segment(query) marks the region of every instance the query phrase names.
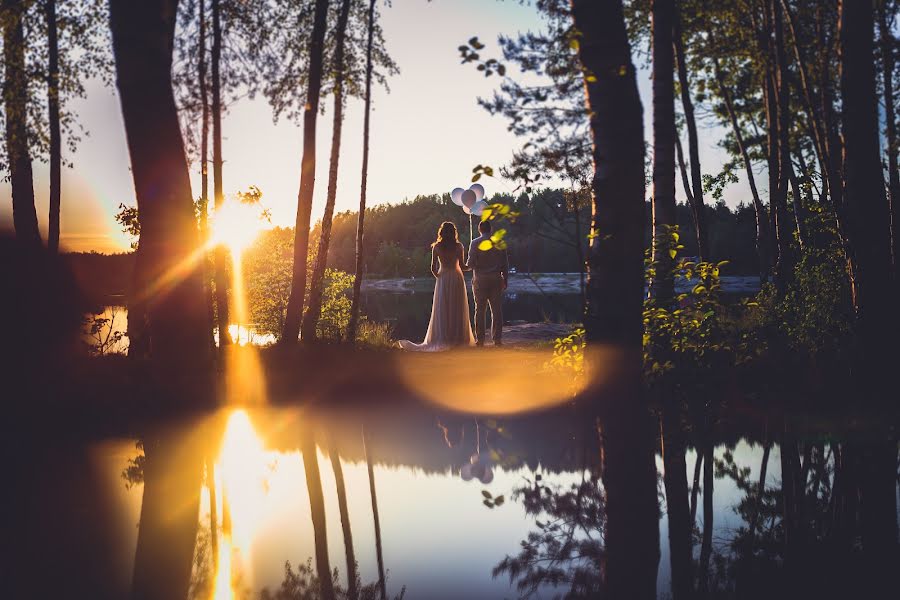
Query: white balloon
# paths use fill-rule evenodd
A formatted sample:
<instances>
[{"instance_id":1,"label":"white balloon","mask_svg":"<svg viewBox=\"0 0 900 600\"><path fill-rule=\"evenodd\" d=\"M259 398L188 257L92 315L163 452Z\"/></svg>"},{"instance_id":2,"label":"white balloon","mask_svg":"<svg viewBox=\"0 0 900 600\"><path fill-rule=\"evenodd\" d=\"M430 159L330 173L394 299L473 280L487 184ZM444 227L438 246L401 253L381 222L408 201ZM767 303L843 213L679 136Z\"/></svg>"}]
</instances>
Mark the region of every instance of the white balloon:
<instances>
[{"instance_id":1,"label":"white balloon","mask_svg":"<svg viewBox=\"0 0 900 600\"><path fill-rule=\"evenodd\" d=\"M481 184L475 183L469 189L476 193L476 201L479 201L483 199L485 195L485 189Z\"/></svg>"},{"instance_id":2,"label":"white balloon","mask_svg":"<svg viewBox=\"0 0 900 600\"><path fill-rule=\"evenodd\" d=\"M488 203L483 200L479 200L473 205L471 209L471 213L477 216L481 216L484 210L489 206Z\"/></svg>"},{"instance_id":3,"label":"white balloon","mask_svg":"<svg viewBox=\"0 0 900 600\"><path fill-rule=\"evenodd\" d=\"M469 207L463 206L462 205L462 209L465 214L469 215L473 214L471 209Z\"/></svg>"},{"instance_id":4,"label":"white balloon","mask_svg":"<svg viewBox=\"0 0 900 600\"><path fill-rule=\"evenodd\" d=\"M457 205L462 206L462 195L465 190L461 188L454 188L450 193L451 201Z\"/></svg>"},{"instance_id":5,"label":"white balloon","mask_svg":"<svg viewBox=\"0 0 900 600\"><path fill-rule=\"evenodd\" d=\"M471 209L471 208L477 201L476 193L470 189L464 191L461 197L462 205L467 208Z\"/></svg>"}]
</instances>

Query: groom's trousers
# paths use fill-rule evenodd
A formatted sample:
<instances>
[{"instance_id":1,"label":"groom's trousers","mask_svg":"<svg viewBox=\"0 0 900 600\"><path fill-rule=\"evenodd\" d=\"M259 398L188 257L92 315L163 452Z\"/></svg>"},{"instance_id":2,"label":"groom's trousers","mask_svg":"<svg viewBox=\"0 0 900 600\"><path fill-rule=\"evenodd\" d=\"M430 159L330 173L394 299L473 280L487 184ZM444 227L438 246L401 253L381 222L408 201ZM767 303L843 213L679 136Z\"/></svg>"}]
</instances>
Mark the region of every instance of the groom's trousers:
<instances>
[{"instance_id":1,"label":"groom's trousers","mask_svg":"<svg viewBox=\"0 0 900 600\"><path fill-rule=\"evenodd\" d=\"M503 296L503 278L499 272L475 273L473 278L473 293L475 301L475 336L478 343L483 344L485 340L486 316L488 306L490 306L492 322L491 330L493 344L501 344L503 320L502 304Z\"/></svg>"}]
</instances>

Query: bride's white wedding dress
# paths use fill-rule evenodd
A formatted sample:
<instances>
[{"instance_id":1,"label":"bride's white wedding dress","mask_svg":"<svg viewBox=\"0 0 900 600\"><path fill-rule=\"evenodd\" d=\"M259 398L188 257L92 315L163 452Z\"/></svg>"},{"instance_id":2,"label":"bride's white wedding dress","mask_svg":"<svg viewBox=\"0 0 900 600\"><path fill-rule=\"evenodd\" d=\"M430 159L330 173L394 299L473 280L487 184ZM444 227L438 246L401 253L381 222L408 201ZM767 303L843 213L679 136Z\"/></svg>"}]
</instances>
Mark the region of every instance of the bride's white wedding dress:
<instances>
[{"instance_id":1,"label":"bride's white wedding dress","mask_svg":"<svg viewBox=\"0 0 900 600\"><path fill-rule=\"evenodd\" d=\"M451 251L444 251L438 244L433 248L432 269L437 268L435 263L439 263L439 270L436 279L430 322L423 342L420 345L405 339L398 342L402 349L413 351L440 351L459 346L471 346L476 343L471 327L467 289L461 266L464 262L464 250L462 244L457 243Z\"/></svg>"}]
</instances>

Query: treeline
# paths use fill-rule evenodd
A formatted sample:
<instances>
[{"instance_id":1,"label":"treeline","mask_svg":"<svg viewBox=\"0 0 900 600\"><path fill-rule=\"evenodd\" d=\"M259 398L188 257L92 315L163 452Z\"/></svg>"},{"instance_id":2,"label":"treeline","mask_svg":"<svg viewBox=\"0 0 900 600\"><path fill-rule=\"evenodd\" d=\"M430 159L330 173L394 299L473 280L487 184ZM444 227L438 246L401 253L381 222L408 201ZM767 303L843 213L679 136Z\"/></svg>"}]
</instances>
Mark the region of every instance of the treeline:
<instances>
[{"instance_id":1,"label":"treeline","mask_svg":"<svg viewBox=\"0 0 900 600\"><path fill-rule=\"evenodd\" d=\"M364 242L364 274L369 277L394 277L427 276L430 272L430 246L441 223L448 220L456 223L461 241L468 247L470 232L469 218L445 195L419 195L402 203L379 205L366 210L366 234ZM508 204L519 215L503 224L511 265L523 272L578 272L583 269L582 257L586 255L589 241L590 206L578 206L580 226L576 225L574 211L566 208L566 191L559 189L546 189L516 196L497 194L489 202ZM732 208L721 202L704 208L709 226L710 252L717 260L728 260L727 274L751 275L756 273L757 261L753 243L756 225L753 207L744 203ZM335 214L328 257L328 267L350 272L354 270L357 212L346 211ZM694 225L690 206L679 204L676 209L679 227L684 231L690 231ZM685 235L683 254L695 257L698 253L697 239ZM650 205L648 201L644 231L648 245L651 238ZM317 223L312 232L312 240L318 239L321 224ZM576 243L582 247L580 255Z\"/></svg>"}]
</instances>

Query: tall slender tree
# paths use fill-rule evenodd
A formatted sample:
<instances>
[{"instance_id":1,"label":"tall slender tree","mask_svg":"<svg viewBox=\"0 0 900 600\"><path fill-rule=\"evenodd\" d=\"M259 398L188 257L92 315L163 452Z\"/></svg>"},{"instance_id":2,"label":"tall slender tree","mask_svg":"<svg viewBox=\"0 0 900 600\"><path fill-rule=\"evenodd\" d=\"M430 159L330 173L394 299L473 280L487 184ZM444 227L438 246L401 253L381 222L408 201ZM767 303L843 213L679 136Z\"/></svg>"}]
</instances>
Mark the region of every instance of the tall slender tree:
<instances>
[{"instance_id":1,"label":"tall slender tree","mask_svg":"<svg viewBox=\"0 0 900 600\"><path fill-rule=\"evenodd\" d=\"M682 24L683 10L683 0L678 0L673 17L674 29L673 33L674 51L683 111L688 137L688 144L691 178L690 190L685 186L694 220L699 256L701 260L709 260L709 245L703 194L703 188L699 150L699 144L694 107L686 62Z\"/></svg>"},{"instance_id":2,"label":"tall slender tree","mask_svg":"<svg viewBox=\"0 0 900 600\"><path fill-rule=\"evenodd\" d=\"M364 246L364 221L367 197L367 183L369 152L370 120L371 108L371 87L373 71L373 45L375 26L375 0L370 0L368 14L368 27L365 96L363 141L363 153L361 183L360 201L357 224L356 245L356 261L355 276L352 295L351 311L346 338L350 343L355 342L360 310L361 285L363 274Z\"/></svg>"},{"instance_id":3,"label":"tall slender tree","mask_svg":"<svg viewBox=\"0 0 900 600\"><path fill-rule=\"evenodd\" d=\"M373 517L375 534L376 552L379 579L378 584L380 599L386 600L386 581L382 548L382 542L379 511L377 501L377 497L374 474L373 461L371 453L371 441L367 434L365 427L363 425L362 434L364 447L364 451L367 468Z\"/></svg>"},{"instance_id":4,"label":"tall slender tree","mask_svg":"<svg viewBox=\"0 0 900 600\"><path fill-rule=\"evenodd\" d=\"M334 600L335 596L329 560L324 499L316 449L312 436L312 430L305 432L301 445L303 460L315 540L315 562L322 600Z\"/></svg>"},{"instance_id":5,"label":"tall slender tree","mask_svg":"<svg viewBox=\"0 0 900 600\"><path fill-rule=\"evenodd\" d=\"M692 560L692 541L693 523L690 517L690 512L685 455L686 447L677 405L668 398L664 403L661 425L661 444L664 467L664 481L666 496L666 507L668 518L668 532L670 551L670 560L672 576L671 583L672 596L674 600L691 598L693 593Z\"/></svg>"},{"instance_id":6,"label":"tall slender tree","mask_svg":"<svg viewBox=\"0 0 900 600\"><path fill-rule=\"evenodd\" d=\"M345 52L345 43L351 4L351 0L342 0L336 25L335 46L333 58L334 95L333 124L327 195L313 271L309 286L310 290L307 309L303 319L301 330L301 339L310 340L316 338L316 328L321 312L324 281L337 188L344 104Z\"/></svg>"},{"instance_id":7,"label":"tall slender tree","mask_svg":"<svg viewBox=\"0 0 900 600\"><path fill-rule=\"evenodd\" d=\"M23 245L36 248L41 246L35 203L33 176L28 138L28 75L26 71L25 53L24 20L27 3L20 0L4 0L0 6L2 10L4 73L3 85L6 148L12 193L13 221L17 239Z\"/></svg>"},{"instance_id":8,"label":"tall slender tree","mask_svg":"<svg viewBox=\"0 0 900 600\"><path fill-rule=\"evenodd\" d=\"M220 0L212 0L211 12L212 20L212 45L211 50L212 100L213 168L214 206L217 211L224 204L222 144L222 99L221 70L222 35ZM223 246L219 246L214 251L217 321L220 347L232 344L229 328L230 322L229 315L228 294L229 282L227 272L227 249Z\"/></svg>"},{"instance_id":9,"label":"tall slender tree","mask_svg":"<svg viewBox=\"0 0 900 600\"><path fill-rule=\"evenodd\" d=\"M891 221L891 247L895 278L898 278L898 261L900 261L900 240L898 240L898 229L900 229L900 157L900 147L898 147L894 83L896 41L892 29L898 7L897 3L884 0L878 3L878 23L882 64L882 76L885 111L884 115L885 127L885 140L887 148L887 166L889 181L888 185Z\"/></svg>"},{"instance_id":10,"label":"tall slender tree","mask_svg":"<svg viewBox=\"0 0 900 600\"><path fill-rule=\"evenodd\" d=\"M307 84L307 101L304 109L303 128L303 155L301 163L301 176L294 235L293 266L291 292L289 297L281 340L285 343L291 344L296 342L299 336L307 279L307 263L312 203L315 183L316 149L316 130L323 70L323 49L329 0L316 0L315 6L313 30L309 43L309 72Z\"/></svg>"},{"instance_id":11,"label":"tall slender tree","mask_svg":"<svg viewBox=\"0 0 900 600\"><path fill-rule=\"evenodd\" d=\"M336 444L332 440L329 450L332 466L335 478L339 509L341 520L347 570L347 577L348 581L347 596L349 600L357 600L359 593L359 578L354 549L351 524L350 523L346 489L342 466Z\"/></svg>"},{"instance_id":12,"label":"tall slender tree","mask_svg":"<svg viewBox=\"0 0 900 600\"><path fill-rule=\"evenodd\" d=\"M655 269L651 292L663 307L674 299L673 260L671 240L672 228L676 225L675 206L675 137L674 84L673 73L674 67L673 32L675 13L674 0L653 0L651 8L652 31L653 87L653 195L652 199L653 243L653 258Z\"/></svg>"},{"instance_id":13,"label":"tall slender tree","mask_svg":"<svg viewBox=\"0 0 900 600\"><path fill-rule=\"evenodd\" d=\"M59 49L56 8L56 0L46 0L45 10L48 44L48 60L47 75L48 117L50 132L50 179L49 202L48 235L48 249L54 253L58 252L60 231L61 177L61 151L60 106Z\"/></svg>"}]
</instances>

